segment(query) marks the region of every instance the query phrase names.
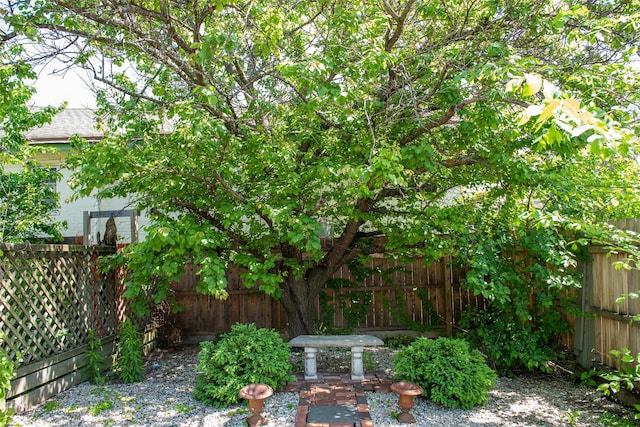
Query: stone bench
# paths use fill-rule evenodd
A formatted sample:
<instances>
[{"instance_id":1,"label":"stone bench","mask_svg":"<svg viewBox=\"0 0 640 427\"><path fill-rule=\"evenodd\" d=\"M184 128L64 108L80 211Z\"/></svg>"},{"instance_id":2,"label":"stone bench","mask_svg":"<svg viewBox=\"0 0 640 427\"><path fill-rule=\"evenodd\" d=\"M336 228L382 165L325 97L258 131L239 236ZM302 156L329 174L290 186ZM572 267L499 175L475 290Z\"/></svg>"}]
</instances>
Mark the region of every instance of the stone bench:
<instances>
[{"instance_id":1,"label":"stone bench","mask_svg":"<svg viewBox=\"0 0 640 427\"><path fill-rule=\"evenodd\" d=\"M363 353L364 347L377 346L383 345L383 341L376 337L369 335L299 335L288 342L293 347L303 347L305 353L304 374L305 380L318 379L317 372L316 354L319 348L350 348L352 353L351 374L352 380L359 380L364 379Z\"/></svg>"}]
</instances>

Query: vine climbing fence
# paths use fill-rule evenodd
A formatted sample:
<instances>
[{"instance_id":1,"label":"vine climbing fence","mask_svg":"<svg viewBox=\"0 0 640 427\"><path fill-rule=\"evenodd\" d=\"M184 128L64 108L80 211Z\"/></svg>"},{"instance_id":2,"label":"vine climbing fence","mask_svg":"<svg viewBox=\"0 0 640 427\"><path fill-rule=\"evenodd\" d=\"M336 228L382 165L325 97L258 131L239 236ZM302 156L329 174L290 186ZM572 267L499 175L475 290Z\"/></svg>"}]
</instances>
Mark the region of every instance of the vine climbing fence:
<instances>
[{"instance_id":1,"label":"vine climbing fence","mask_svg":"<svg viewBox=\"0 0 640 427\"><path fill-rule=\"evenodd\" d=\"M628 255L622 252L611 254L606 248L594 247L590 249L591 262L581 264L584 285L580 293L579 305L582 311L589 314L575 320L574 349L582 366L586 368L601 364L616 367L617 361L611 354L612 350L628 349L634 356L640 353L640 321L637 320L640 315L640 299L625 296L640 294L640 269L615 268L616 264L624 263ZM640 219L626 219L612 223L619 228L640 234Z\"/></svg>"},{"instance_id":2,"label":"vine climbing fence","mask_svg":"<svg viewBox=\"0 0 640 427\"><path fill-rule=\"evenodd\" d=\"M465 273L462 269L452 267L447 257L426 266L421 260L404 263L377 254L371 261L356 271L346 265L336 272L332 279L322 291L316 305L319 333L337 329L359 331L404 331L411 330L451 335L455 329L462 313L468 307L484 307L483 299L462 288L460 283ZM243 286L239 269L232 269L227 275L229 297L223 301L200 294L195 290L198 282L197 267L189 263L181 280L173 285L174 297L183 310L175 316L173 327L181 331L186 341L198 341L221 332L228 331L233 323L255 323L259 327L271 328L284 333L287 329L287 318L280 302L254 289L248 289Z\"/></svg>"}]
</instances>

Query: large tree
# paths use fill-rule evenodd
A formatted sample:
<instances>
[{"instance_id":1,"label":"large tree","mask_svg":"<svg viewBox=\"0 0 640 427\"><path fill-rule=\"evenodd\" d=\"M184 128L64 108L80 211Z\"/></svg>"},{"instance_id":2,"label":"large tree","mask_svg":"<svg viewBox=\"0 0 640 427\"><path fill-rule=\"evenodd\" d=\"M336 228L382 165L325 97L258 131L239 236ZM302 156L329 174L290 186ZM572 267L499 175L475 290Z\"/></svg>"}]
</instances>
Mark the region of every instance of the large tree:
<instances>
[{"instance_id":1,"label":"large tree","mask_svg":"<svg viewBox=\"0 0 640 427\"><path fill-rule=\"evenodd\" d=\"M98 96L108 138L98 144L84 145L69 165L77 167L76 182L79 195L96 191L104 197L135 194L140 207L148 210L153 220L147 239L125 254L132 269L129 295L136 297L149 290L158 300L166 297L168 283L179 276L186 256L201 266L199 291L225 298L225 272L231 263L243 267L244 283L279 297L288 315L290 336L314 332L315 301L320 290L341 265L376 252L430 259L461 248L478 247L483 230L496 219L534 227L553 227L557 238L572 240L578 226L612 217L611 200L636 213L638 164L633 158L636 140L622 127L637 127L638 75L628 64L638 44L638 1L520 0L415 1L382 0L214 1L184 0L54 0L17 6L10 11L16 32L37 28L53 48L77 55L76 63L94 70L96 79L112 87ZM328 248L321 247L322 227L332 229L336 239ZM481 279L475 290L491 296L496 284Z\"/></svg>"}]
</instances>

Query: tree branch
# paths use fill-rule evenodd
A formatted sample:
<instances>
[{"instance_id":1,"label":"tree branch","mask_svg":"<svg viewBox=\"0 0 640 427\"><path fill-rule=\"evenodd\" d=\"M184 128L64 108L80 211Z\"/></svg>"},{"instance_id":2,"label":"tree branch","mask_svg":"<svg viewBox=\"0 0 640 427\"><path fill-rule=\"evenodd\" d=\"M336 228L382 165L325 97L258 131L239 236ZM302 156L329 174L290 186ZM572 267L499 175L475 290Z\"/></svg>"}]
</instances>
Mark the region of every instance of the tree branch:
<instances>
[{"instance_id":1,"label":"tree branch","mask_svg":"<svg viewBox=\"0 0 640 427\"><path fill-rule=\"evenodd\" d=\"M426 182L418 186L409 188L402 188L396 187L390 188L388 187L383 189L377 193L376 198L377 201L393 197L398 197L403 196L405 192L435 192L437 188L435 185L429 182Z\"/></svg>"},{"instance_id":2,"label":"tree branch","mask_svg":"<svg viewBox=\"0 0 640 427\"><path fill-rule=\"evenodd\" d=\"M484 102L489 100L489 98L485 96L480 96L469 99L448 108L447 111L437 118L416 129L398 140L399 145L405 145L415 140L432 129L442 126L450 122L457 112L468 105L474 104L480 102ZM505 98L499 101L520 106L525 108L529 106L529 104L520 100L512 98Z\"/></svg>"},{"instance_id":3,"label":"tree branch","mask_svg":"<svg viewBox=\"0 0 640 427\"><path fill-rule=\"evenodd\" d=\"M243 196L232 188L221 176L218 171L213 171L213 175L218 183L223 187L225 191L235 199L241 203L245 205L250 205L249 201ZM266 215L263 211L258 208L254 206L253 207L260 218L267 224L270 229L274 229L273 223L270 217Z\"/></svg>"},{"instance_id":4,"label":"tree branch","mask_svg":"<svg viewBox=\"0 0 640 427\"><path fill-rule=\"evenodd\" d=\"M238 246L242 246L247 244L246 240L241 236L223 225L224 224L207 210L197 207L194 203L173 198L172 203L174 206L183 208L189 211L212 224L215 228L228 235L231 240Z\"/></svg>"},{"instance_id":5,"label":"tree branch","mask_svg":"<svg viewBox=\"0 0 640 427\"><path fill-rule=\"evenodd\" d=\"M326 202L326 196L327 195L323 194L322 195L317 201L313 209L309 211L308 210L305 214L310 217L314 216L321 208Z\"/></svg>"},{"instance_id":6,"label":"tree branch","mask_svg":"<svg viewBox=\"0 0 640 427\"><path fill-rule=\"evenodd\" d=\"M273 73L272 76L286 85L293 90L303 103L308 103L306 96L296 87L290 82L282 76L276 73ZM340 125L332 121L319 111L315 110L315 115L319 117L326 125L332 128L341 129Z\"/></svg>"},{"instance_id":7,"label":"tree branch","mask_svg":"<svg viewBox=\"0 0 640 427\"><path fill-rule=\"evenodd\" d=\"M407 17L416 0L409 0L405 6L401 14L399 15L393 11L393 10L386 0L384 2L385 8L392 18L396 23L393 33L389 35L389 32L387 32L385 43L385 51L390 52L393 47L400 37L404 29L404 25Z\"/></svg>"},{"instance_id":8,"label":"tree branch","mask_svg":"<svg viewBox=\"0 0 640 427\"><path fill-rule=\"evenodd\" d=\"M142 99L161 105L170 105L166 102L162 101L158 99L144 94L146 87L143 90L134 92L124 87L118 85L111 80L103 78L97 75L97 74L94 70L94 80L103 83L119 92L137 99Z\"/></svg>"},{"instance_id":9,"label":"tree branch","mask_svg":"<svg viewBox=\"0 0 640 427\"><path fill-rule=\"evenodd\" d=\"M440 163L447 168L451 168L459 166L472 165L478 163L478 159L471 156L463 156L444 160Z\"/></svg>"}]
</instances>

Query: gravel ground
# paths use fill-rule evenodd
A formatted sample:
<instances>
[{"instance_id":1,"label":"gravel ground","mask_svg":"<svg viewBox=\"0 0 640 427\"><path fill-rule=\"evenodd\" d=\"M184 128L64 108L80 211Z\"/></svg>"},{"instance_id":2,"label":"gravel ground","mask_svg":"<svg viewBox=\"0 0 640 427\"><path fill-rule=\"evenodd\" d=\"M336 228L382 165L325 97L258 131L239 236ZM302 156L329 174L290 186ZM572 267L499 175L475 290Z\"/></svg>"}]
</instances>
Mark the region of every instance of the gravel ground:
<instances>
[{"instance_id":1,"label":"gravel ground","mask_svg":"<svg viewBox=\"0 0 640 427\"><path fill-rule=\"evenodd\" d=\"M224 426L235 427L244 426L248 412L245 405L237 405L221 410L201 404L192 398L198 347L193 346L177 352L157 351L146 360L146 377L143 383L125 385L115 383L99 386L83 383L62 393L31 411L14 416L14 425L27 427L62 426ZM575 385L564 375L530 375L520 378L499 378L486 406L470 410L450 410L419 397L412 412L418 421L412 426L503 426L510 427L533 426L632 426L631 421L624 424L603 421L603 415L610 418L630 415L625 409L605 399L594 389ZM272 426L293 427L298 400L297 393L279 393L266 400L264 414ZM398 411L396 394L391 393L366 393L375 427L404 427L392 418ZM318 354L318 370L323 371L348 371L350 362L348 351L323 351ZM390 360L394 352L387 349L374 349L365 353L365 368L375 366L392 375ZM291 359L297 369L302 370L303 354L294 354Z\"/></svg>"}]
</instances>

